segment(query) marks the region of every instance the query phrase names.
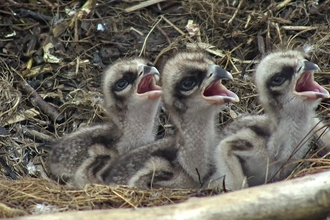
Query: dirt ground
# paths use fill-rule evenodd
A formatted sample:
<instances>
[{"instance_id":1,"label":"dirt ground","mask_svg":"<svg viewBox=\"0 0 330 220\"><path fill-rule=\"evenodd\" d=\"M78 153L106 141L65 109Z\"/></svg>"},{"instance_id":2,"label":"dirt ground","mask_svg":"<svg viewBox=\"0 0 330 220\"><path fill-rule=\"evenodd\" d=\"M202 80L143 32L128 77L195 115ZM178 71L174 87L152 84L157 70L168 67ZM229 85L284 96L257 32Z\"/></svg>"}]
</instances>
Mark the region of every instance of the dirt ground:
<instances>
[{"instance_id":1,"label":"dirt ground","mask_svg":"<svg viewBox=\"0 0 330 220\"><path fill-rule=\"evenodd\" d=\"M160 205L183 201L190 196L214 194L210 191L162 191L144 192L123 187L114 189L107 186L89 186L81 190L58 185L47 179L49 175L44 163L49 149L44 144L76 130L80 127L107 120L102 104L102 95L100 89L102 70L118 58L143 55L153 61L156 66L160 66L165 58L175 50L204 50L216 58L218 64L233 74L236 82L225 85L240 96L241 101L223 112L219 125L222 126L242 113L262 113L251 77L255 66L262 54L275 49L312 46L311 60L318 64L322 71L316 74L316 80L330 91L330 1L307 0L303 1L261 1L211 0L155 1L151 6L141 5L144 1L136 0L90 0L86 1L70 0L0 0L0 172L0 217L10 217L41 212L123 207L140 207ZM299 175L310 173L330 168L330 160L315 160L315 164ZM319 116L326 121L329 117L329 100L324 100L318 109ZM36 209L37 204L43 204L42 208Z\"/></svg>"}]
</instances>

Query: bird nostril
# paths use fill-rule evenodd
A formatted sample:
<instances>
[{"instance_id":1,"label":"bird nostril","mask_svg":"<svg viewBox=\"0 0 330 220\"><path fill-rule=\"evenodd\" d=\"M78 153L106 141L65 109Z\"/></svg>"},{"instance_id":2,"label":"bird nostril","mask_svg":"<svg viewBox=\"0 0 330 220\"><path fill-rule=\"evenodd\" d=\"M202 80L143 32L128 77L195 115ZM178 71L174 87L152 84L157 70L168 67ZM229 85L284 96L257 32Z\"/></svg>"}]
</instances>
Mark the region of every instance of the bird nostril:
<instances>
[{"instance_id":1,"label":"bird nostril","mask_svg":"<svg viewBox=\"0 0 330 220\"><path fill-rule=\"evenodd\" d=\"M209 76L210 79L213 75L213 74L212 72Z\"/></svg>"},{"instance_id":2,"label":"bird nostril","mask_svg":"<svg viewBox=\"0 0 330 220\"><path fill-rule=\"evenodd\" d=\"M144 66L143 70L144 74L147 74L151 72L153 67L149 66Z\"/></svg>"},{"instance_id":3,"label":"bird nostril","mask_svg":"<svg viewBox=\"0 0 330 220\"><path fill-rule=\"evenodd\" d=\"M143 71L139 72L138 76L139 76L143 75Z\"/></svg>"},{"instance_id":4,"label":"bird nostril","mask_svg":"<svg viewBox=\"0 0 330 220\"><path fill-rule=\"evenodd\" d=\"M298 74L301 70L303 68L301 67L303 66L300 66L297 71Z\"/></svg>"}]
</instances>

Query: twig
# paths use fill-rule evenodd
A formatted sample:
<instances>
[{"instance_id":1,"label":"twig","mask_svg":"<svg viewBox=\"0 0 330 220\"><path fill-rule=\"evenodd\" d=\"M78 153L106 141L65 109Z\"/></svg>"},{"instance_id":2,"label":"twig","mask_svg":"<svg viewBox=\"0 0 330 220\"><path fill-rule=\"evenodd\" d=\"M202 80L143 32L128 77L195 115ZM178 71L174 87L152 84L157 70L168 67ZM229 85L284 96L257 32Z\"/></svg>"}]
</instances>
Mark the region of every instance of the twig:
<instances>
[{"instance_id":1,"label":"twig","mask_svg":"<svg viewBox=\"0 0 330 220\"><path fill-rule=\"evenodd\" d=\"M4 157L0 157L0 163L2 166L7 172L10 177L15 180L18 179L17 175L16 175L11 166L8 165L5 159L2 158Z\"/></svg>"},{"instance_id":2,"label":"twig","mask_svg":"<svg viewBox=\"0 0 330 220\"><path fill-rule=\"evenodd\" d=\"M17 107L21 100L21 97L18 97L15 101L14 105L9 109L5 111L0 113L0 118L5 115L9 113L10 112L14 111Z\"/></svg>"},{"instance_id":3,"label":"twig","mask_svg":"<svg viewBox=\"0 0 330 220\"><path fill-rule=\"evenodd\" d=\"M41 111L48 115L53 121L59 121L63 119L63 116L53 107L43 100L39 94L26 82L21 82L21 86L23 91L29 96L30 96L31 103L36 107L39 107Z\"/></svg>"},{"instance_id":4,"label":"twig","mask_svg":"<svg viewBox=\"0 0 330 220\"><path fill-rule=\"evenodd\" d=\"M311 30L315 30L319 27L307 26L282 26L283 31L284 30L293 31L300 31Z\"/></svg>"},{"instance_id":5,"label":"twig","mask_svg":"<svg viewBox=\"0 0 330 220\"><path fill-rule=\"evenodd\" d=\"M78 20L75 20L74 27L74 39L75 41L79 41L78 25Z\"/></svg>"},{"instance_id":6,"label":"twig","mask_svg":"<svg viewBox=\"0 0 330 220\"><path fill-rule=\"evenodd\" d=\"M235 18L237 14L240 9L241 6L244 1L245 0L241 0L239 3L239 6L238 4L237 8L234 13L230 20L229 19L228 24L231 24L234 19Z\"/></svg>"},{"instance_id":7,"label":"twig","mask_svg":"<svg viewBox=\"0 0 330 220\"><path fill-rule=\"evenodd\" d=\"M150 35L154 29L159 23L162 19L162 15L160 18L156 23L151 29L148 34L145 38L142 48L140 52L139 56L141 56L143 52L144 52L146 47L146 43Z\"/></svg>"},{"instance_id":8,"label":"twig","mask_svg":"<svg viewBox=\"0 0 330 220\"><path fill-rule=\"evenodd\" d=\"M142 2L136 5L125 9L125 12L130 13L128 12L132 12L146 7L162 2L167 0L150 0L148 1Z\"/></svg>"},{"instance_id":9,"label":"twig","mask_svg":"<svg viewBox=\"0 0 330 220\"><path fill-rule=\"evenodd\" d=\"M163 29L161 27L157 26L157 28L163 35L166 39L169 45L170 43L171 45L171 40L170 39Z\"/></svg>"},{"instance_id":10,"label":"twig","mask_svg":"<svg viewBox=\"0 0 330 220\"><path fill-rule=\"evenodd\" d=\"M195 168L196 172L197 173L200 185L203 186L204 183L201 179L201 178L198 168Z\"/></svg>"},{"instance_id":11,"label":"twig","mask_svg":"<svg viewBox=\"0 0 330 220\"><path fill-rule=\"evenodd\" d=\"M37 109L32 108L30 109L25 110L22 114L17 115L17 114L12 116L12 117L7 120L3 125L4 126L8 125L22 121L26 120L30 118L34 118L41 113L36 110Z\"/></svg>"},{"instance_id":12,"label":"twig","mask_svg":"<svg viewBox=\"0 0 330 220\"><path fill-rule=\"evenodd\" d=\"M278 10L284 7L292 1L293 0L284 0L283 2L279 3L276 7L277 11Z\"/></svg>"},{"instance_id":13,"label":"twig","mask_svg":"<svg viewBox=\"0 0 330 220\"><path fill-rule=\"evenodd\" d=\"M52 3L47 0L39 0L44 3L49 7L53 9L54 8L56 7L52 4Z\"/></svg>"},{"instance_id":14,"label":"twig","mask_svg":"<svg viewBox=\"0 0 330 220\"><path fill-rule=\"evenodd\" d=\"M263 56L266 54L265 45L264 39L259 32L257 35L258 49L259 51L262 55Z\"/></svg>"},{"instance_id":15,"label":"twig","mask_svg":"<svg viewBox=\"0 0 330 220\"><path fill-rule=\"evenodd\" d=\"M279 26L277 23L274 23L272 22L275 27L277 33L279 38L280 44L282 44L282 37Z\"/></svg>"},{"instance_id":16,"label":"twig","mask_svg":"<svg viewBox=\"0 0 330 220\"><path fill-rule=\"evenodd\" d=\"M79 71L80 61L80 56L77 56L76 61L76 67L75 71L76 75L77 75Z\"/></svg>"},{"instance_id":17,"label":"twig","mask_svg":"<svg viewBox=\"0 0 330 220\"><path fill-rule=\"evenodd\" d=\"M90 14L93 9L94 9L96 4L96 0L87 0L83 6L75 15L72 19L69 25L70 28L72 28L75 23L85 15L88 14Z\"/></svg>"},{"instance_id":18,"label":"twig","mask_svg":"<svg viewBox=\"0 0 330 220\"><path fill-rule=\"evenodd\" d=\"M219 49L212 49L217 47L214 47L216 46L207 43L199 42L198 43L194 42L192 43L186 43L186 47L193 50L197 48L203 49L204 50L214 55L222 58L226 57L226 56L225 52ZM237 58L231 57L230 59L235 62L243 63L247 63L249 64L252 62L256 62L253 60L242 60Z\"/></svg>"},{"instance_id":19,"label":"twig","mask_svg":"<svg viewBox=\"0 0 330 220\"><path fill-rule=\"evenodd\" d=\"M226 176L224 176L223 179L222 184L223 190L224 192L228 192L228 190L226 188L225 180Z\"/></svg>"},{"instance_id":20,"label":"twig","mask_svg":"<svg viewBox=\"0 0 330 220\"><path fill-rule=\"evenodd\" d=\"M43 22L47 21L51 21L52 17L48 16L38 13L34 12L30 10L24 9L20 9L19 12L16 13L16 17L17 16L21 18L31 18L37 21L41 21Z\"/></svg>"},{"instance_id":21,"label":"twig","mask_svg":"<svg viewBox=\"0 0 330 220\"><path fill-rule=\"evenodd\" d=\"M132 203L121 195L114 190L111 191L120 198L123 199L123 200L134 208L137 209L137 207Z\"/></svg>"},{"instance_id":22,"label":"twig","mask_svg":"<svg viewBox=\"0 0 330 220\"><path fill-rule=\"evenodd\" d=\"M140 31L134 28L135 27L130 27L130 31L131 30L137 33L141 36L145 35Z\"/></svg>"},{"instance_id":23,"label":"twig","mask_svg":"<svg viewBox=\"0 0 330 220\"><path fill-rule=\"evenodd\" d=\"M176 26L162 15L161 18L165 20L164 21L170 25L171 26L183 36L186 36L189 41L193 43L194 43L194 40L192 38L188 36Z\"/></svg>"},{"instance_id":24,"label":"twig","mask_svg":"<svg viewBox=\"0 0 330 220\"><path fill-rule=\"evenodd\" d=\"M172 44L162 50L157 56L153 63L153 65L156 65L160 57L164 54L171 50L176 49L178 49L176 47L172 47Z\"/></svg>"},{"instance_id":25,"label":"twig","mask_svg":"<svg viewBox=\"0 0 330 220\"><path fill-rule=\"evenodd\" d=\"M26 78L30 78L36 76L36 75L45 73L50 72L54 69L53 68L49 63L45 63L47 64L44 64L37 66L31 68L29 72L29 73L23 76Z\"/></svg>"},{"instance_id":26,"label":"twig","mask_svg":"<svg viewBox=\"0 0 330 220\"><path fill-rule=\"evenodd\" d=\"M250 16L252 15L248 15L248 17L246 23L244 27L244 29L248 29L247 28L250 22L252 17Z\"/></svg>"},{"instance_id":27,"label":"twig","mask_svg":"<svg viewBox=\"0 0 330 220\"><path fill-rule=\"evenodd\" d=\"M50 136L43 133L39 132L38 131L29 129L25 127L22 127L23 134L24 134L29 137L35 140L41 141L44 142L50 142L54 141L54 138Z\"/></svg>"},{"instance_id":28,"label":"twig","mask_svg":"<svg viewBox=\"0 0 330 220\"><path fill-rule=\"evenodd\" d=\"M151 161L153 165L153 171L151 180L150 184L150 188L152 191L153 187L152 189L155 175L155 172L156 170L154 161L151 160Z\"/></svg>"}]
</instances>

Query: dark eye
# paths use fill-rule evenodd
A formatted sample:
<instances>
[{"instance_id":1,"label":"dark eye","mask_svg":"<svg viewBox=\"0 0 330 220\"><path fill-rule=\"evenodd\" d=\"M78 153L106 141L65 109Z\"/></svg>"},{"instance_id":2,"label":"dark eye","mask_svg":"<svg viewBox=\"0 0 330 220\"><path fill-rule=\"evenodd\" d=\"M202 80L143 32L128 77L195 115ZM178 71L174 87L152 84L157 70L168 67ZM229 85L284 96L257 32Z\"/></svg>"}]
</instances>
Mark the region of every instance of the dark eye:
<instances>
[{"instance_id":1,"label":"dark eye","mask_svg":"<svg viewBox=\"0 0 330 220\"><path fill-rule=\"evenodd\" d=\"M180 85L180 89L183 91L187 91L192 89L196 84L196 80L194 78L190 77L188 78L187 78L181 81Z\"/></svg>"},{"instance_id":2,"label":"dark eye","mask_svg":"<svg viewBox=\"0 0 330 220\"><path fill-rule=\"evenodd\" d=\"M121 79L115 83L115 91L121 91L126 88L129 84L128 80L126 79Z\"/></svg>"},{"instance_id":3,"label":"dark eye","mask_svg":"<svg viewBox=\"0 0 330 220\"><path fill-rule=\"evenodd\" d=\"M286 80L286 76L282 74L278 74L274 76L271 80L271 85L274 86L279 86L283 84Z\"/></svg>"}]
</instances>

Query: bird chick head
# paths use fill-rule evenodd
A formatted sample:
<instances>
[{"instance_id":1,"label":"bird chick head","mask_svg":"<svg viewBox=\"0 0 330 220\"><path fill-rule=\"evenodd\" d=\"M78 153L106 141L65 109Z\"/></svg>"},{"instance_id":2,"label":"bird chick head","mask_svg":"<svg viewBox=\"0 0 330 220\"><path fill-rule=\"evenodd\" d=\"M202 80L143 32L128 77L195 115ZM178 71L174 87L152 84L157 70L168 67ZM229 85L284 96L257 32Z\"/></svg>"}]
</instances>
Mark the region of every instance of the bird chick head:
<instances>
[{"instance_id":1,"label":"bird chick head","mask_svg":"<svg viewBox=\"0 0 330 220\"><path fill-rule=\"evenodd\" d=\"M314 73L320 70L318 66L307 59L308 56L304 52L296 50L289 50L287 51L280 51L272 53L266 56L258 65L255 72L255 82L259 92L260 99L262 103L267 103L275 101L277 104L281 103L281 105L293 101L299 100L303 101L306 100L314 102L322 98L329 98L329 92L317 83L314 79Z\"/></svg>"},{"instance_id":2,"label":"bird chick head","mask_svg":"<svg viewBox=\"0 0 330 220\"><path fill-rule=\"evenodd\" d=\"M160 78L158 70L154 67L145 58L135 58L131 59L124 59L116 61L116 62L104 71L102 90L103 89L105 108L110 115L114 112L126 111L130 107L137 109L141 106L146 104L146 102L152 102L159 101L162 94L161 86L156 85Z\"/></svg>"},{"instance_id":3,"label":"bird chick head","mask_svg":"<svg viewBox=\"0 0 330 220\"><path fill-rule=\"evenodd\" d=\"M214 63L214 60L207 56L206 54L198 52L181 52L170 58L165 64L162 71L162 86L164 93L163 97L166 108L172 111L175 111L180 114L190 111L192 112L201 111L214 107L218 108L224 104L231 102L238 102L239 100L236 94L228 90L221 82L223 80L233 80L231 74Z\"/></svg>"}]
</instances>

